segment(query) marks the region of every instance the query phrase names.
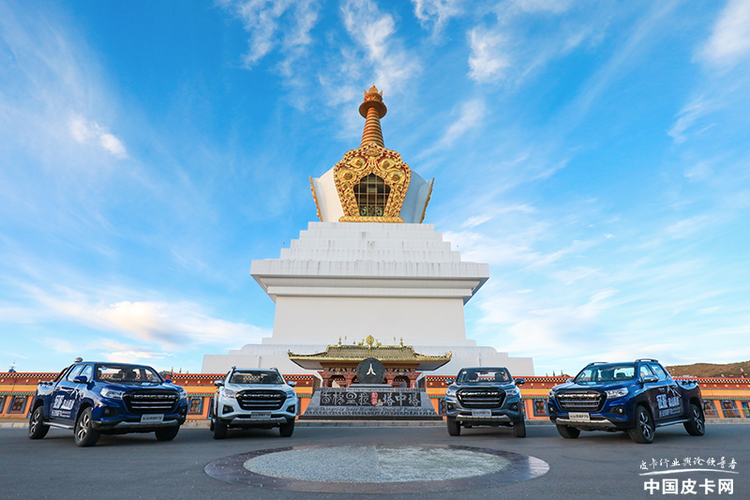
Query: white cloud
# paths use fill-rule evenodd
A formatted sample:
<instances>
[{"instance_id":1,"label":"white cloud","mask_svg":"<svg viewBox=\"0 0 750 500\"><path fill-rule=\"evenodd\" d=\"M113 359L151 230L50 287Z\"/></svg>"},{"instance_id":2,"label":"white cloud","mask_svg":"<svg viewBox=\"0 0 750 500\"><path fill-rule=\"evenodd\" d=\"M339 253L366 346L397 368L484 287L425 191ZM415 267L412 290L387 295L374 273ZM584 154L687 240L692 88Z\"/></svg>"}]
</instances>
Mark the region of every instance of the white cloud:
<instances>
[{"instance_id":1,"label":"white cloud","mask_svg":"<svg viewBox=\"0 0 750 500\"><path fill-rule=\"evenodd\" d=\"M707 216L695 216L677 222L667 227L666 231L669 236L677 239L689 237L696 233L708 225L710 221Z\"/></svg>"},{"instance_id":2,"label":"white cloud","mask_svg":"<svg viewBox=\"0 0 750 500\"><path fill-rule=\"evenodd\" d=\"M470 228L475 227L479 225L492 219L492 216L474 216L466 220L461 226L463 228Z\"/></svg>"},{"instance_id":3,"label":"white cloud","mask_svg":"<svg viewBox=\"0 0 750 500\"><path fill-rule=\"evenodd\" d=\"M200 305L191 302L123 301L107 305L100 303L92 303L86 296L68 290L64 296L56 297L40 291L36 295L36 299L51 309L96 329L120 332L143 341L156 343L166 349L181 349L189 346L215 343L227 346L235 346L258 340L264 336L269 336L270 332L248 324L236 323L212 317L202 311Z\"/></svg>"},{"instance_id":4,"label":"white cloud","mask_svg":"<svg viewBox=\"0 0 750 500\"><path fill-rule=\"evenodd\" d=\"M104 352L104 359L115 362L136 363L144 363L153 360L159 360L170 357L174 357L174 354L170 353L155 351L145 347L125 344L109 340L104 340L88 347L92 349Z\"/></svg>"},{"instance_id":5,"label":"white cloud","mask_svg":"<svg viewBox=\"0 0 750 500\"><path fill-rule=\"evenodd\" d=\"M707 162L701 161L686 170L683 177L696 181L700 181L704 180L710 176L712 172L711 166Z\"/></svg>"},{"instance_id":6,"label":"white cloud","mask_svg":"<svg viewBox=\"0 0 750 500\"><path fill-rule=\"evenodd\" d=\"M317 23L319 6L318 1L312 0L222 0L221 4L242 20L245 30L250 33L249 50L244 59L245 64L250 68L279 46L286 56L280 67L285 76L291 76L291 64L301 56L306 46L312 43L310 32Z\"/></svg>"},{"instance_id":7,"label":"white cloud","mask_svg":"<svg viewBox=\"0 0 750 500\"><path fill-rule=\"evenodd\" d=\"M101 146L112 154L118 157L126 157L126 151L124 146L120 140L115 136L109 133L104 133L99 136Z\"/></svg>"},{"instance_id":8,"label":"white cloud","mask_svg":"<svg viewBox=\"0 0 750 500\"><path fill-rule=\"evenodd\" d=\"M412 0L415 15L423 26L429 23L434 24L434 32L438 33L442 27L449 19L458 15L462 12L461 6L462 2L459 0Z\"/></svg>"},{"instance_id":9,"label":"white cloud","mask_svg":"<svg viewBox=\"0 0 750 500\"><path fill-rule=\"evenodd\" d=\"M469 58L469 63L470 69L469 76L473 79L479 82L486 82L500 79L505 76L504 70L510 66L510 59L506 49L507 37L499 32L493 32L478 27L473 29L469 33L469 38L471 50L471 54Z\"/></svg>"},{"instance_id":10,"label":"white cloud","mask_svg":"<svg viewBox=\"0 0 750 500\"><path fill-rule=\"evenodd\" d=\"M512 4L525 12L546 12L559 13L563 12L569 8L572 0L512 0Z\"/></svg>"},{"instance_id":11,"label":"white cloud","mask_svg":"<svg viewBox=\"0 0 750 500\"><path fill-rule=\"evenodd\" d=\"M449 126L445 134L438 144L444 146L450 146L456 140L469 130L476 127L481 126L485 113L485 106L482 100L476 99L467 102L462 105L459 118Z\"/></svg>"},{"instance_id":12,"label":"white cloud","mask_svg":"<svg viewBox=\"0 0 750 500\"><path fill-rule=\"evenodd\" d=\"M709 65L720 67L732 67L750 55L750 0L730 0L722 12L714 27L713 32L700 53L700 57Z\"/></svg>"},{"instance_id":13,"label":"white cloud","mask_svg":"<svg viewBox=\"0 0 750 500\"><path fill-rule=\"evenodd\" d=\"M67 354L72 353L76 350L70 342L66 340L52 337L43 337L42 342L46 348L52 349L54 351L58 353L63 353Z\"/></svg>"},{"instance_id":14,"label":"white cloud","mask_svg":"<svg viewBox=\"0 0 750 500\"><path fill-rule=\"evenodd\" d=\"M114 135L94 121L90 121L78 115L73 115L69 122L69 131L74 140L81 144L87 144L96 143L114 156L122 159L127 157L127 152L122 142Z\"/></svg>"},{"instance_id":15,"label":"white cloud","mask_svg":"<svg viewBox=\"0 0 750 500\"><path fill-rule=\"evenodd\" d=\"M678 114L678 118L667 134L673 138L677 144L683 143L686 139L686 131L704 116L717 108L716 104L710 100L700 97L693 100L685 106Z\"/></svg>"},{"instance_id":16,"label":"white cloud","mask_svg":"<svg viewBox=\"0 0 750 500\"><path fill-rule=\"evenodd\" d=\"M569 285L576 281L593 277L599 277L606 276L597 269L585 266L576 266L567 270L563 270L551 274L553 277L562 281Z\"/></svg>"},{"instance_id":17,"label":"white cloud","mask_svg":"<svg viewBox=\"0 0 750 500\"><path fill-rule=\"evenodd\" d=\"M491 299L483 301L480 305L483 315L479 322L493 330L497 330L498 326L504 326L510 337L503 340L503 350L529 352L529 346L535 346L535 356L548 356L552 351L560 356L575 355L583 336L595 325L598 318L612 305L606 300L616 294L616 290L602 290L586 298L580 305L568 304L550 307L550 297L545 295L543 298L532 293L507 292L495 291Z\"/></svg>"},{"instance_id":18,"label":"white cloud","mask_svg":"<svg viewBox=\"0 0 750 500\"><path fill-rule=\"evenodd\" d=\"M462 231L456 232L444 231L444 240L449 242L461 251L462 260L476 262L480 262L492 264L510 264L514 263L529 264L540 258L539 254L531 250L526 245L516 245L503 241L497 240L486 235L469 231Z\"/></svg>"},{"instance_id":19,"label":"white cloud","mask_svg":"<svg viewBox=\"0 0 750 500\"><path fill-rule=\"evenodd\" d=\"M712 306L714 307L710 307L699 309L696 313L700 315L712 314L716 312L721 309L722 306Z\"/></svg>"},{"instance_id":20,"label":"white cloud","mask_svg":"<svg viewBox=\"0 0 750 500\"><path fill-rule=\"evenodd\" d=\"M462 229L475 227L493 219L495 215L499 215L513 213L532 214L536 212L536 210L533 206L526 204L516 205L498 208L493 208L489 214L470 217L461 224Z\"/></svg>"},{"instance_id":21,"label":"white cloud","mask_svg":"<svg viewBox=\"0 0 750 500\"><path fill-rule=\"evenodd\" d=\"M345 29L353 41L365 51L367 58L374 70L377 84L381 89L385 89L389 92L394 92L408 81L419 69L417 54L411 54L399 47L397 42L394 38L396 31L396 23L391 15L381 13L375 3L369 0L346 0L341 7L341 11ZM356 65L356 54L349 54L349 63Z\"/></svg>"}]
</instances>

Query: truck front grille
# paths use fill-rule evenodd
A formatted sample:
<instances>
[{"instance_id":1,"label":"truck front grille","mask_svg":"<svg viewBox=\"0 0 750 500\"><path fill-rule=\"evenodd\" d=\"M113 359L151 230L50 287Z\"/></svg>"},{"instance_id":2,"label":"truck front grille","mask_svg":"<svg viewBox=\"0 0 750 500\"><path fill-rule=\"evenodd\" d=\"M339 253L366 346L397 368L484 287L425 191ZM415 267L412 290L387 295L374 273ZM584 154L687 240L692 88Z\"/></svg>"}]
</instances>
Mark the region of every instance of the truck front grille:
<instances>
[{"instance_id":1,"label":"truck front grille","mask_svg":"<svg viewBox=\"0 0 750 500\"><path fill-rule=\"evenodd\" d=\"M155 390L151 391L145 390L138 390L126 393L122 398L128 410L135 414L147 414L170 413L175 407L179 400L178 392L162 390Z\"/></svg>"},{"instance_id":2,"label":"truck front grille","mask_svg":"<svg viewBox=\"0 0 750 500\"><path fill-rule=\"evenodd\" d=\"M475 408L480 409L497 408L501 407L505 396L505 392L496 388L488 388L486 389L476 388L470 389L462 389L458 391L457 396L458 400L464 408Z\"/></svg>"},{"instance_id":3,"label":"truck front grille","mask_svg":"<svg viewBox=\"0 0 750 500\"><path fill-rule=\"evenodd\" d=\"M243 410L280 410L286 398L286 393L282 391L270 390L246 390L238 393L236 398L240 406Z\"/></svg>"},{"instance_id":4,"label":"truck front grille","mask_svg":"<svg viewBox=\"0 0 750 500\"><path fill-rule=\"evenodd\" d=\"M566 411L595 412L600 410L604 401L604 394L596 391L585 391L583 392L559 392L556 397L559 402L562 409Z\"/></svg>"}]
</instances>

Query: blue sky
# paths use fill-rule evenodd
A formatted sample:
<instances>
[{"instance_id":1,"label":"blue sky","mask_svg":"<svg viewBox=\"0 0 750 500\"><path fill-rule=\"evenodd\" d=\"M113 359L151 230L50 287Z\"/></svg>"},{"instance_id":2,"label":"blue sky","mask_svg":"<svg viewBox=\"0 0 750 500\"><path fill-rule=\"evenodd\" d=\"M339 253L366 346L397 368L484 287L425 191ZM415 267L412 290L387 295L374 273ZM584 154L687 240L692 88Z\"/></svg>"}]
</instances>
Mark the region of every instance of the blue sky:
<instances>
[{"instance_id":1,"label":"blue sky","mask_svg":"<svg viewBox=\"0 0 750 500\"><path fill-rule=\"evenodd\" d=\"M320 176L359 143L364 121L356 111L364 90L374 83L383 91L389 111L382 123L386 146L397 151L421 177L437 179L426 219L469 260L491 263L491 279L465 308L468 337L516 356L534 356L537 374L577 370L588 361L656 357L668 364L744 361L750 358L750 2L516 0L512 1L228 0L216 2L0 2L0 369L55 372L76 357L146 362L160 369L200 370L203 353L219 354L271 334L275 306L248 274L252 259L273 258L316 217L307 176Z\"/></svg>"}]
</instances>

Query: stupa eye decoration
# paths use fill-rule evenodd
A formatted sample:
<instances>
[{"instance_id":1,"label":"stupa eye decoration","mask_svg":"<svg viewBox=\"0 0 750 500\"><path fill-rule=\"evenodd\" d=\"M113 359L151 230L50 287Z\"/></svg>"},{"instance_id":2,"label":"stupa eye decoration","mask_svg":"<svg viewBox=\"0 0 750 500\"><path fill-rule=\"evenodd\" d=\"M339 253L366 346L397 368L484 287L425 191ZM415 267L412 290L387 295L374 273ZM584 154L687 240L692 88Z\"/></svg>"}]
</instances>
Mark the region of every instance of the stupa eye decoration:
<instances>
[{"instance_id":1,"label":"stupa eye decoration","mask_svg":"<svg viewBox=\"0 0 750 500\"><path fill-rule=\"evenodd\" d=\"M380 120L388 111L382 100L382 93L373 85L369 91L365 93L365 98L359 109L360 113L366 120L361 146L346 153L341 161L335 165L333 173L336 187L344 214L338 222L405 222L399 215L411 180L411 170L398 153L384 147Z\"/></svg>"}]
</instances>

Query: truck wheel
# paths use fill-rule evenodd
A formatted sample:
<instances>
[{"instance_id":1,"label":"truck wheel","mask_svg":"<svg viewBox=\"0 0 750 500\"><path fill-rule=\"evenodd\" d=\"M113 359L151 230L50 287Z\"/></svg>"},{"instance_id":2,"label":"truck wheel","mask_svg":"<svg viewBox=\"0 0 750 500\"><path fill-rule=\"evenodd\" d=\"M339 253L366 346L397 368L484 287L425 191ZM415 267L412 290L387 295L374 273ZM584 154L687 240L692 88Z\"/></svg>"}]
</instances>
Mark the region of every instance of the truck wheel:
<instances>
[{"instance_id":1,"label":"truck wheel","mask_svg":"<svg viewBox=\"0 0 750 500\"><path fill-rule=\"evenodd\" d=\"M698 405L691 403L690 406L690 414L688 422L684 423L684 427L689 434L695 436L701 436L705 434L705 419L702 410Z\"/></svg>"},{"instance_id":2,"label":"truck wheel","mask_svg":"<svg viewBox=\"0 0 750 500\"><path fill-rule=\"evenodd\" d=\"M628 431L631 439L637 443L646 444L651 443L654 438L654 433L655 429L653 421L649 412L644 406L638 406L636 410L636 425Z\"/></svg>"},{"instance_id":3,"label":"truck wheel","mask_svg":"<svg viewBox=\"0 0 750 500\"><path fill-rule=\"evenodd\" d=\"M28 435L29 439L42 439L48 433L49 427L43 424L43 418L44 406L40 405L33 412L29 422Z\"/></svg>"},{"instance_id":4,"label":"truck wheel","mask_svg":"<svg viewBox=\"0 0 750 500\"><path fill-rule=\"evenodd\" d=\"M580 434L580 430L576 428L565 425L557 424L556 426L559 434L566 439L573 439L578 438Z\"/></svg>"},{"instance_id":5,"label":"truck wheel","mask_svg":"<svg viewBox=\"0 0 750 500\"><path fill-rule=\"evenodd\" d=\"M93 428L92 409L91 407L87 407L78 417L74 429L75 442L78 447L86 447L95 445L101 434Z\"/></svg>"},{"instance_id":6,"label":"truck wheel","mask_svg":"<svg viewBox=\"0 0 750 500\"><path fill-rule=\"evenodd\" d=\"M526 429L525 422L526 421L522 420L521 421L513 424L513 432L515 437L520 438L525 438L526 436Z\"/></svg>"},{"instance_id":7,"label":"truck wheel","mask_svg":"<svg viewBox=\"0 0 750 500\"><path fill-rule=\"evenodd\" d=\"M225 439L227 432L227 425L220 420L215 418L214 422L213 437L215 439Z\"/></svg>"},{"instance_id":8,"label":"truck wheel","mask_svg":"<svg viewBox=\"0 0 750 500\"><path fill-rule=\"evenodd\" d=\"M459 436L461 431L460 423L457 422L455 418L447 417L447 426L448 432L450 436Z\"/></svg>"},{"instance_id":9,"label":"truck wheel","mask_svg":"<svg viewBox=\"0 0 750 500\"><path fill-rule=\"evenodd\" d=\"M156 439L159 441L170 441L174 439L177 435L179 431L180 427L178 426L174 426L172 427L168 427L160 428L155 431Z\"/></svg>"},{"instance_id":10,"label":"truck wheel","mask_svg":"<svg viewBox=\"0 0 750 500\"><path fill-rule=\"evenodd\" d=\"M294 431L295 423L294 419L287 419L287 424L281 424L279 427L280 437L291 437Z\"/></svg>"}]
</instances>

